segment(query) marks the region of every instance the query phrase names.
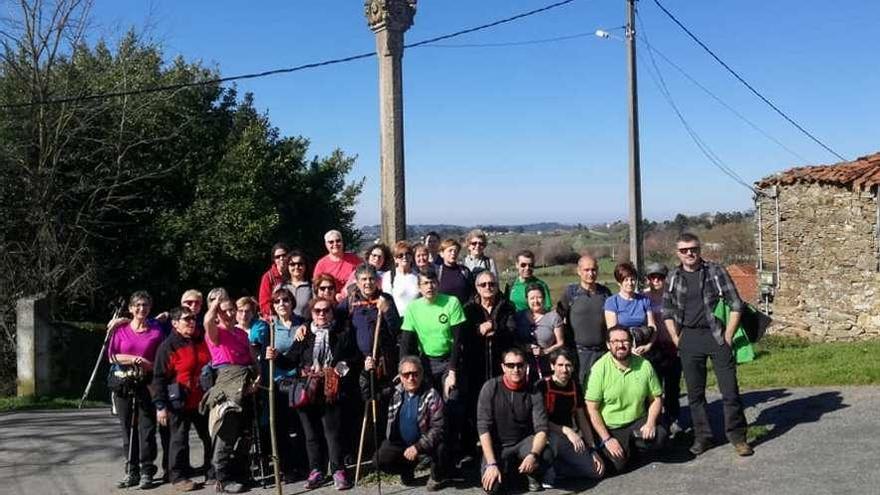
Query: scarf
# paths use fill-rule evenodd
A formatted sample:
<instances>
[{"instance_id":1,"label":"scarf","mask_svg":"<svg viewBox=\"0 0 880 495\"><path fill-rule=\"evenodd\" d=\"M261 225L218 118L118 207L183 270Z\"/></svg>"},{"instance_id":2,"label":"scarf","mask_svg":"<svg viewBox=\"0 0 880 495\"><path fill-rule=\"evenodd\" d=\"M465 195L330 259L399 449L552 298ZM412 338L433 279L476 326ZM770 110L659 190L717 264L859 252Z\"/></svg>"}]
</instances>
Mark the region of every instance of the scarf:
<instances>
[{"instance_id":1,"label":"scarf","mask_svg":"<svg viewBox=\"0 0 880 495\"><path fill-rule=\"evenodd\" d=\"M329 326L325 327L318 327L313 321L310 326L310 330L314 334L315 338L313 345L313 366L318 367L322 367L328 365L332 360L332 352L329 343Z\"/></svg>"}]
</instances>

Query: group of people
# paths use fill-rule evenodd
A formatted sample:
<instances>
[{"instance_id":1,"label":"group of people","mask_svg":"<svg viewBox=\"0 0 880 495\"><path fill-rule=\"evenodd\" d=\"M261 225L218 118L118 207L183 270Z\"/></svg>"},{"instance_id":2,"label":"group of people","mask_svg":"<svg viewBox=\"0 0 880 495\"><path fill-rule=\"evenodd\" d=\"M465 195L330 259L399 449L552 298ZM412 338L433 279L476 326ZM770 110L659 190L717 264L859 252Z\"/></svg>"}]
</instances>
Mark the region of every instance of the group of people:
<instances>
[{"instance_id":1,"label":"group of people","mask_svg":"<svg viewBox=\"0 0 880 495\"><path fill-rule=\"evenodd\" d=\"M652 263L645 272L646 291L639 291L641 276L631 263L618 263L613 272L620 289L616 295L598 281L598 260L586 254L577 263L578 281L568 286L555 306L547 284L534 275L535 255L527 249L516 254L516 279L502 290L495 261L486 254L487 234L475 229L464 238L468 254L460 260L461 243L431 233L419 244L371 245L362 258L345 250L341 233L332 229L324 235L327 254L316 262L310 278L304 253L279 243L271 248L272 263L260 282L258 299L243 297L233 301L223 288L212 290L203 316L201 292L187 290L178 307L150 319L151 298L141 290L130 297L130 318L113 320L108 356L112 365L110 382L124 437L126 474L119 487L156 484L157 424L163 446L163 465L167 478L178 491L193 490L195 471L189 464L189 429L194 426L205 447L204 476L221 492L243 492L250 478L251 450L267 454L270 435L276 434L279 467L288 481L305 478L306 490L332 483L340 491L353 486L348 466L356 452L361 462L364 417L373 407L377 441L371 457L377 470L400 475L403 484L412 484L418 466L431 467L425 490L437 491L464 466L479 459L481 485L487 493L503 492L520 482L535 492L563 478L596 478L625 471L631 459L660 450L669 437L680 432L679 381L684 373L695 437L689 451L698 456L713 445L705 398L707 359L711 357L723 399L726 433L738 455L751 455L731 344L743 305L725 268L701 258L699 238L683 233L675 244L680 264L672 270ZM275 394L275 432L269 431L268 393L270 380ZM723 323L712 312L719 299L730 307L730 317Z\"/></svg>"}]
</instances>

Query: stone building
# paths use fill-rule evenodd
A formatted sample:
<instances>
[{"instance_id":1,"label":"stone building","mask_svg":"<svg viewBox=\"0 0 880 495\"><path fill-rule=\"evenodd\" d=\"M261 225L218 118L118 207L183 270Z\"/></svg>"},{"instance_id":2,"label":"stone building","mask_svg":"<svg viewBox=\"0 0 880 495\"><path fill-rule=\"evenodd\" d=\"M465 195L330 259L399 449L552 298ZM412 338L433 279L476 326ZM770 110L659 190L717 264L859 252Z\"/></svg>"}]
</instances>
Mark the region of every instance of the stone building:
<instances>
[{"instance_id":1,"label":"stone building","mask_svg":"<svg viewBox=\"0 0 880 495\"><path fill-rule=\"evenodd\" d=\"M759 275L764 293L773 292L772 301L767 306L775 320L770 332L798 335L820 341L849 341L880 337L880 207L880 152L845 163L794 168L765 178L755 184L761 193L756 196L756 215Z\"/></svg>"}]
</instances>

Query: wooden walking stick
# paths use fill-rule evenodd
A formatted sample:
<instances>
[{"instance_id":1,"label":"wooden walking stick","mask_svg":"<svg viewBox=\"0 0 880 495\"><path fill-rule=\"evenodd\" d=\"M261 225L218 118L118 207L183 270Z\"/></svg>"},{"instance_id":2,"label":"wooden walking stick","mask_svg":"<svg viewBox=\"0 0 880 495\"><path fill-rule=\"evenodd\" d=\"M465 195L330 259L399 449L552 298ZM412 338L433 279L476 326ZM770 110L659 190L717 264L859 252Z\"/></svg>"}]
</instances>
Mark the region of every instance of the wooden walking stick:
<instances>
[{"instance_id":1,"label":"wooden walking stick","mask_svg":"<svg viewBox=\"0 0 880 495\"><path fill-rule=\"evenodd\" d=\"M282 495L281 477L276 432L276 425L275 402L276 402L274 373L275 369L275 359L269 359L268 374L269 415L270 425L270 429L271 454L273 466L276 491L277 495ZM275 348L275 326L274 317L270 321L269 335L270 347Z\"/></svg>"},{"instance_id":2,"label":"wooden walking stick","mask_svg":"<svg viewBox=\"0 0 880 495\"><path fill-rule=\"evenodd\" d=\"M360 435L355 478L355 485L356 487L360 479L360 475L368 414L372 412L372 418L374 434L374 443L377 443L378 432L376 431L377 423L377 417L375 393L375 373L378 365L377 358L377 354L382 316L377 303L377 316L376 325L374 331L372 353L373 368L370 372L370 397L365 405L364 416ZM381 477L376 469L379 493L381 494ZM378 450L378 445L375 445L375 449Z\"/></svg>"}]
</instances>

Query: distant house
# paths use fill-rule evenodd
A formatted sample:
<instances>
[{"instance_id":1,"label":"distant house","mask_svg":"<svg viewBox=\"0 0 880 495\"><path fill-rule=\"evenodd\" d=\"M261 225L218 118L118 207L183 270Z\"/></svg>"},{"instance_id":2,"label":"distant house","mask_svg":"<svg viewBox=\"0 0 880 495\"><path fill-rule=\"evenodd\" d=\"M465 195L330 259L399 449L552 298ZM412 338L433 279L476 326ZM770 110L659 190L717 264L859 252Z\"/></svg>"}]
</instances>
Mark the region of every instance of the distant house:
<instances>
[{"instance_id":1,"label":"distant house","mask_svg":"<svg viewBox=\"0 0 880 495\"><path fill-rule=\"evenodd\" d=\"M770 282L762 287L764 293L775 292L769 305L775 321L771 331L794 334L822 341L855 340L880 337L880 194L880 152L851 162L819 166L798 167L765 178L756 183L761 193L756 196L756 215L759 279Z\"/></svg>"}]
</instances>

